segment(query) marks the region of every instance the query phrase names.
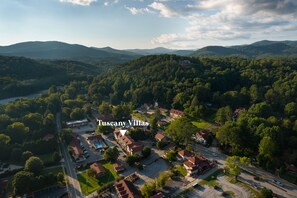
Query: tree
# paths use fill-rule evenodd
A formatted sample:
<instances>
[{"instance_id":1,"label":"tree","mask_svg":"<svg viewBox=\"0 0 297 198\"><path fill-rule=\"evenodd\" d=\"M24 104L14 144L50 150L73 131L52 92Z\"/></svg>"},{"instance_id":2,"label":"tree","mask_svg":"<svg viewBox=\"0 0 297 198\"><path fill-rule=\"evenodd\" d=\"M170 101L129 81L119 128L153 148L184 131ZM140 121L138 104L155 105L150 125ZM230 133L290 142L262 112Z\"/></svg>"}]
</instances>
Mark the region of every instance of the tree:
<instances>
[{"instance_id":1,"label":"tree","mask_svg":"<svg viewBox=\"0 0 297 198\"><path fill-rule=\"evenodd\" d=\"M167 160L171 161L172 163L172 161L176 161L176 153L173 151L168 151L165 156Z\"/></svg>"},{"instance_id":2,"label":"tree","mask_svg":"<svg viewBox=\"0 0 297 198\"><path fill-rule=\"evenodd\" d=\"M67 129L62 129L62 136L63 140L67 143L65 144L69 144L73 138L73 134L71 129L69 128L65 128Z\"/></svg>"},{"instance_id":3,"label":"tree","mask_svg":"<svg viewBox=\"0 0 297 198\"><path fill-rule=\"evenodd\" d=\"M0 145L8 145L9 144L11 140L9 136L2 134L0 134Z\"/></svg>"},{"instance_id":4,"label":"tree","mask_svg":"<svg viewBox=\"0 0 297 198\"><path fill-rule=\"evenodd\" d=\"M264 189L263 187L260 191L260 197L263 198L273 198L273 192L270 190L264 187Z\"/></svg>"},{"instance_id":5,"label":"tree","mask_svg":"<svg viewBox=\"0 0 297 198\"><path fill-rule=\"evenodd\" d=\"M285 114L289 116L293 115L297 115L297 103L293 102L286 104L285 108L284 109Z\"/></svg>"},{"instance_id":6,"label":"tree","mask_svg":"<svg viewBox=\"0 0 297 198\"><path fill-rule=\"evenodd\" d=\"M22 153L22 157L21 158L23 162L26 162L29 158L33 156L33 153L29 151L25 151Z\"/></svg>"},{"instance_id":7,"label":"tree","mask_svg":"<svg viewBox=\"0 0 297 198\"><path fill-rule=\"evenodd\" d=\"M108 134L112 132L113 132L113 128L110 126L108 126L98 125L96 129L96 131L99 135L99 133Z\"/></svg>"},{"instance_id":8,"label":"tree","mask_svg":"<svg viewBox=\"0 0 297 198\"><path fill-rule=\"evenodd\" d=\"M140 140L144 140L148 137L147 136L143 130L138 128L131 130L129 132L130 137L136 141Z\"/></svg>"},{"instance_id":9,"label":"tree","mask_svg":"<svg viewBox=\"0 0 297 198\"><path fill-rule=\"evenodd\" d=\"M237 181L237 177L239 176L241 171L240 172L240 167L246 165L250 163L250 160L246 157L230 156L226 158L226 163L225 170L230 174L234 176L236 181Z\"/></svg>"},{"instance_id":10,"label":"tree","mask_svg":"<svg viewBox=\"0 0 297 198\"><path fill-rule=\"evenodd\" d=\"M144 147L142 150L142 156L145 158L149 157L151 153L151 148L147 147Z\"/></svg>"},{"instance_id":11,"label":"tree","mask_svg":"<svg viewBox=\"0 0 297 198\"><path fill-rule=\"evenodd\" d=\"M165 171L161 173L157 179L156 184L158 187L163 188L168 180L169 180L172 174L170 173L171 172Z\"/></svg>"},{"instance_id":12,"label":"tree","mask_svg":"<svg viewBox=\"0 0 297 198\"><path fill-rule=\"evenodd\" d=\"M24 121L25 125L29 127L32 130L36 130L40 129L40 126L41 128L43 122L43 118L41 114L39 113L31 113L27 114L24 118Z\"/></svg>"},{"instance_id":13,"label":"tree","mask_svg":"<svg viewBox=\"0 0 297 198\"><path fill-rule=\"evenodd\" d=\"M87 175L91 177L95 177L96 175L95 169L94 171L92 168L89 168L87 171Z\"/></svg>"},{"instance_id":14,"label":"tree","mask_svg":"<svg viewBox=\"0 0 297 198\"><path fill-rule=\"evenodd\" d=\"M78 120L83 119L85 115L84 116L84 112L83 109L78 108L74 108L70 114L70 118L74 120Z\"/></svg>"},{"instance_id":15,"label":"tree","mask_svg":"<svg viewBox=\"0 0 297 198\"><path fill-rule=\"evenodd\" d=\"M156 116L154 116L150 121L150 126L149 124L150 128L150 131L154 133L157 132L158 128L158 125L157 124L158 120Z\"/></svg>"},{"instance_id":16,"label":"tree","mask_svg":"<svg viewBox=\"0 0 297 198\"><path fill-rule=\"evenodd\" d=\"M105 102L102 102L99 107L98 109L100 114L107 115L111 114L112 113L112 109L109 103Z\"/></svg>"},{"instance_id":17,"label":"tree","mask_svg":"<svg viewBox=\"0 0 297 198\"><path fill-rule=\"evenodd\" d=\"M231 122L227 122L222 126L220 127L216 133L216 137L220 143L220 144L230 146L234 149L240 147L242 144L241 130L235 123Z\"/></svg>"},{"instance_id":18,"label":"tree","mask_svg":"<svg viewBox=\"0 0 297 198\"><path fill-rule=\"evenodd\" d=\"M52 156L53 161L55 162L59 162L61 158L58 152L54 152Z\"/></svg>"},{"instance_id":19,"label":"tree","mask_svg":"<svg viewBox=\"0 0 297 198\"><path fill-rule=\"evenodd\" d=\"M9 136L2 134L0 134L0 160L5 160L9 158L10 150L10 144L9 146L11 139Z\"/></svg>"},{"instance_id":20,"label":"tree","mask_svg":"<svg viewBox=\"0 0 297 198\"><path fill-rule=\"evenodd\" d=\"M22 143L25 138L25 137L29 132L29 128L24 125L23 123L19 122L15 122L13 123L7 127L7 132L8 134L11 138L12 142L17 143Z\"/></svg>"},{"instance_id":21,"label":"tree","mask_svg":"<svg viewBox=\"0 0 297 198\"><path fill-rule=\"evenodd\" d=\"M188 118L184 117L177 119L170 123L170 124L166 130L165 132L174 139L174 141L181 143L188 143L192 135L196 130L196 128L191 122Z\"/></svg>"},{"instance_id":22,"label":"tree","mask_svg":"<svg viewBox=\"0 0 297 198\"><path fill-rule=\"evenodd\" d=\"M226 107L219 108L217 112L216 113L215 117L215 121L221 124L223 124L228 121L230 121L232 116L233 112L230 106L226 106Z\"/></svg>"},{"instance_id":23,"label":"tree","mask_svg":"<svg viewBox=\"0 0 297 198\"><path fill-rule=\"evenodd\" d=\"M23 171L19 171L21 172L16 173L13 178L12 184L14 189L14 193L18 195L23 195L23 194L32 192L33 189L35 184L34 185L35 181L34 174L29 172Z\"/></svg>"},{"instance_id":24,"label":"tree","mask_svg":"<svg viewBox=\"0 0 297 198\"><path fill-rule=\"evenodd\" d=\"M37 175L40 174L43 168L43 162L40 158L32 156L33 157L31 157L27 160L25 164L25 168L24 168L25 170L33 173Z\"/></svg>"},{"instance_id":25,"label":"tree","mask_svg":"<svg viewBox=\"0 0 297 198\"><path fill-rule=\"evenodd\" d=\"M156 145L158 149L162 150L163 149L166 147L167 143L160 141L158 141Z\"/></svg>"},{"instance_id":26,"label":"tree","mask_svg":"<svg viewBox=\"0 0 297 198\"><path fill-rule=\"evenodd\" d=\"M115 147L111 147L113 148L108 148L104 153L103 157L105 157L103 158L112 162L115 162L119 156L119 152L117 148Z\"/></svg>"},{"instance_id":27,"label":"tree","mask_svg":"<svg viewBox=\"0 0 297 198\"><path fill-rule=\"evenodd\" d=\"M132 166L136 163L134 162L139 162L141 158L138 154L133 154L135 155L131 155L126 158L126 162L130 165L128 166Z\"/></svg>"},{"instance_id":28,"label":"tree","mask_svg":"<svg viewBox=\"0 0 297 198\"><path fill-rule=\"evenodd\" d=\"M132 114L130 106L126 104L122 104L118 105L112 109L112 114L114 119L117 120L126 120L130 119L131 115L130 117L131 112Z\"/></svg>"},{"instance_id":29,"label":"tree","mask_svg":"<svg viewBox=\"0 0 297 198\"><path fill-rule=\"evenodd\" d=\"M149 183L144 184L144 185L141 189L141 193L144 198L148 198L152 196L152 194L153 196L156 190L156 184L155 182L151 182Z\"/></svg>"}]
</instances>

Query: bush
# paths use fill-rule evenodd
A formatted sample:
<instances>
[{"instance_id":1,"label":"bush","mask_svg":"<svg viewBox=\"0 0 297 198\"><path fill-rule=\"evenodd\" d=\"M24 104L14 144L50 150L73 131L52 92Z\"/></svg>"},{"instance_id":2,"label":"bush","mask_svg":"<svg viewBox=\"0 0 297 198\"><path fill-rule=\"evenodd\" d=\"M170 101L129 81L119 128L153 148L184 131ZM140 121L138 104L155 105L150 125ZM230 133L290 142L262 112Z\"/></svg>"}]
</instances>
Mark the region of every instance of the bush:
<instances>
[{"instance_id":1,"label":"bush","mask_svg":"<svg viewBox=\"0 0 297 198\"><path fill-rule=\"evenodd\" d=\"M142 154L144 158L146 158L150 156L151 152L151 148L147 147L144 147L142 150Z\"/></svg>"}]
</instances>

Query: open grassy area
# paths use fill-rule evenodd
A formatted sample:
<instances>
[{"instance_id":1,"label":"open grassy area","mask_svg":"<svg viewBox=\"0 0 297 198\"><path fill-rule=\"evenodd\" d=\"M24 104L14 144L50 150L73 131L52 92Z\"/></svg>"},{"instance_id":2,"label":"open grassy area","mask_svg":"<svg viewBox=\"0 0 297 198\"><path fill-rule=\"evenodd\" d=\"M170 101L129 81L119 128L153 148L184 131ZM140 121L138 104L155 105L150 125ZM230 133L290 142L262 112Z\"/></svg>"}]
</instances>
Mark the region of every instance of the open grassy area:
<instances>
[{"instance_id":1,"label":"open grassy area","mask_svg":"<svg viewBox=\"0 0 297 198\"><path fill-rule=\"evenodd\" d=\"M218 183L214 180L216 180L218 175L223 174L223 171L222 170L218 170L216 171L212 174L210 175L206 178L200 182L199 181L199 185L204 186L202 185L214 186L218 186Z\"/></svg>"},{"instance_id":2,"label":"open grassy area","mask_svg":"<svg viewBox=\"0 0 297 198\"><path fill-rule=\"evenodd\" d=\"M37 155L37 157L39 157L44 163L45 164L49 163L53 163L53 154L55 152L50 153L41 155Z\"/></svg>"},{"instance_id":3,"label":"open grassy area","mask_svg":"<svg viewBox=\"0 0 297 198\"><path fill-rule=\"evenodd\" d=\"M206 121L202 120L197 120L199 121L194 121L191 123L197 127L197 128L202 129L206 129L212 126L212 124Z\"/></svg>"},{"instance_id":4,"label":"open grassy area","mask_svg":"<svg viewBox=\"0 0 297 198\"><path fill-rule=\"evenodd\" d=\"M138 120L146 121L145 117L141 114L137 112L133 112L132 115L134 117L140 119Z\"/></svg>"},{"instance_id":5,"label":"open grassy area","mask_svg":"<svg viewBox=\"0 0 297 198\"><path fill-rule=\"evenodd\" d=\"M60 165L60 167L51 168L47 168L42 171L42 174L46 174L51 173L55 175L56 175L61 172L62 173L63 173L63 169Z\"/></svg>"},{"instance_id":6,"label":"open grassy area","mask_svg":"<svg viewBox=\"0 0 297 198\"><path fill-rule=\"evenodd\" d=\"M184 176L188 175L187 174L187 170L181 165L179 165L174 168L178 171L179 171L180 174Z\"/></svg>"},{"instance_id":7,"label":"open grassy area","mask_svg":"<svg viewBox=\"0 0 297 198\"><path fill-rule=\"evenodd\" d=\"M115 180L119 178L119 175L114 171L113 166L111 163L103 163L103 166L106 168L107 172L106 174L98 179L93 177L88 176L87 172L86 171L82 173L78 174L78 179L80 183L81 189L84 195L87 195L101 188L102 186L115 181Z\"/></svg>"}]
</instances>

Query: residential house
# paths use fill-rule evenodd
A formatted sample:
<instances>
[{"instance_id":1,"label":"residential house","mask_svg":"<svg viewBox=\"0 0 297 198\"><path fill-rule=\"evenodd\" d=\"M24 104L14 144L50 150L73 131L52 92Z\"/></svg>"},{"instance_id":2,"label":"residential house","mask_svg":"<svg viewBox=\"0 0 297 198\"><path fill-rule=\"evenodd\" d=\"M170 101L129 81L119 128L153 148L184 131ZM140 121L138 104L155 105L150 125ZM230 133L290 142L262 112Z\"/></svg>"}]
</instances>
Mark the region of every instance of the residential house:
<instances>
[{"instance_id":1,"label":"residential house","mask_svg":"<svg viewBox=\"0 0 297 198\"><path fill-rule=\"evenodd\" d=\"M160 114L165 115L163 116L167 116L168 112L168 109L163 108L159 108L160 112Z\"/></svg>"},{"instance_id":2,"label":"residential house","mask_svg":"<svg viewBox=\"0 0 297 198\"><path fill-rule=\"evenodd\" d=\"M187 160L188 158L196 156L195 155L195 154L189 151L185 150L182 150L178 152L177 157L178 160L181 161Z\"/></svg>"},{"instance_id":3,"label":"residential house","mask_svg":"<svg viewBox=\"0 0 297 198\"><path fill-rule=\"evenodd\" d=\"M166 137L163 133L159 132L155 135L156 142L157 141L164 142L168 142L168 137Z\"/></svg>"},{"instance_id":4,"label":"residential house","mask_svg":"<svg viewBox=\"0 0 297 198\"><path fill-rule=\"evenodd\" d=\"M118 162L113 164L114 170L118 173L124 171L126 169L124 164Z\"/></svg>"},{"instance_id":5,"label":"residential house","mask_svg":"<svg viewBox=\"0 0 297 198\"><path fill-rule=\"evenodd\" d=\"M134 141L127 133L122 133L121 130L117 130L117 128L114 132L114 135L115 139L124 151L125 150L129 155L133 155L136 154L140 155L142 154L142 150L143 146L139 143Z\"/></svg>"},{"instance_id":6,"label":"residential house","mask_svg":"<svg viewBox=\"0 0 297 198\"><path fill-rule=\"evenodd\" d=\"M74 160L78 162L81 161L85 160L85 158L83 154L84 154L82 148L81 148L79 140L78 140L75 138L73 138L69 145L70 149L71 148L73 159L74 157Z\"/></svg>"},{"instance_id":7,"label":"residential house","mask_svg":"<svg viewBox=\"0 0 297 198\"><path fill-rule=\"evenodd\" d=\"M97 178L102 176L106 174L106 170L102 165L100 162L96 162L92 164L91 163L90 167L93 171L94 170L95 173Z\"/></svg>"},{"instance_id":8,"label":"residential house","mask_svg":"<svg viewBox=\"0 0 297 198\"><path fill-rule=\"evenodd\" d=\"M193 136L192 140L193 139L197 142L201 144L206 145L207 143L207 141L209 137L209 133L207 131L203 130L202 130L198 132L194 135Z\"/></svg>"},{"instance_id":9,"label":"residential house","mask_svg":"<svg viewBox=\"0 0 297 198\"><path fill-rule=\"evenodd\" d=\"M179 118L185 115L183 111L178 110L174 109L171 109L170 112L170 117L175 118Z\"/></svg>"},{"instance_id":10,"label":"residential house","mask_svg":"<svg viewBox=\"0 0 297 198\"><path fill-rule=\"evenodd\" d=\"M136 188L132 182L128 181L123 179L118 182L115 183L115 187L117 194L119 198L140 198L142 197L140 191Z\"/></svg>"},{"instance_id":11,"label":"residential house","mask_svg":"<svg viewBox=\"0 0 297 198\"><path fill-rule=\"evenodd\" d=\"M211 164L206 158L202 157L192 156L194 157L189 157L183 164L185 168L187 171L187 175L191 176L195 174L200 173L206 170L211 167Z\"/></svg>"}]
</instances>

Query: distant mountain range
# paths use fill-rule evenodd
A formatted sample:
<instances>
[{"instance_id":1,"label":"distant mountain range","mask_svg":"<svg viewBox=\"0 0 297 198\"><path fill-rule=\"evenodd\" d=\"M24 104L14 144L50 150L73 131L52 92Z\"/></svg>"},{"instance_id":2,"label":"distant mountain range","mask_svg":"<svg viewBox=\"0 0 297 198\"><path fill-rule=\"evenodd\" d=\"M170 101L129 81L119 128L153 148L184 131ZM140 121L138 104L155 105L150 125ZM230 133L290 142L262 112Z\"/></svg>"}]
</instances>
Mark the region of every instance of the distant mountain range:
<instances>
[{"instance_id":1,"label":"distant mountain range","mask_svg":"<svg viewBox=\"0 0 297 198\"><path fill-rule=\"evenodd\" d=\"M9 56L21 56L36 59L49 59L47 60L62 59L73 60L77 61L119 63L126 62L141 56L160 54L174 54L182 56L235 56L252 57L275 56L297 56L297 41L272 41L265 40L246 45L241 45L225 47L223 46L209 46L196 50L177 50L164 48L160 47L152 49L135 49L119 50L108 47L101 48L91 47L75 44L71 44L55 41L48 41L44 42L36 41L19 43L12 45L0 47L0 55Z\"/></svg>"},{"instance_id":2,"label":"distant mountain range","mask_svg":"<svg viewBox=\"0 0 297 198\"><path fill-rule=\"evenodd\" d=\"M297 56L297 41L272 41L265 40L257 42L256 42L249 45L240 45L227 47L217 46L208 46L200 49L191 54L191 56L234 56L253 57L276 56Z\"/></svg>"}]
</instances>

